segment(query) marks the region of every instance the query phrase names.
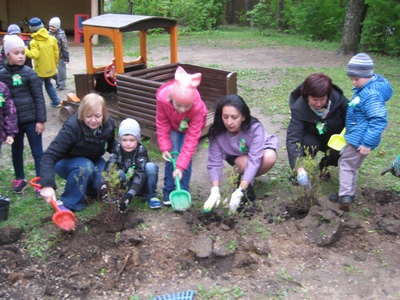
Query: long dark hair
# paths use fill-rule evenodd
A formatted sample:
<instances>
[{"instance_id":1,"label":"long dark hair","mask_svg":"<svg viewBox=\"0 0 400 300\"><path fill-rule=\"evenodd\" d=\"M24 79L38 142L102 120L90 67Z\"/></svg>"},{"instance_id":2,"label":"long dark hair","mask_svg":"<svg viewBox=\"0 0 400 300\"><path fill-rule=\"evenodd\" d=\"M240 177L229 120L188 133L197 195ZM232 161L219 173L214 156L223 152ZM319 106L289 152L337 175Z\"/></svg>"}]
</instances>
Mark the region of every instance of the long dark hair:
<instances>
[{"instance_id":1,"label":"long dark hair","mask_svg":"<svg viewBox=\"0 0 400 300\"><path fill-rule=\"evenodd\" d=\"M236 108L245 118L241 125L241 130L245 131L249 130L252 124L256 122L259 122L257 118L251 116L249 108L243 99L243 98L236 94L233 94L224 96L218 101L215 109L214 120L209 130L209 136L210 140L227 131L222 119L222 113L223 107L227 106L231 106Z\"/></svg>"}]
</instances>

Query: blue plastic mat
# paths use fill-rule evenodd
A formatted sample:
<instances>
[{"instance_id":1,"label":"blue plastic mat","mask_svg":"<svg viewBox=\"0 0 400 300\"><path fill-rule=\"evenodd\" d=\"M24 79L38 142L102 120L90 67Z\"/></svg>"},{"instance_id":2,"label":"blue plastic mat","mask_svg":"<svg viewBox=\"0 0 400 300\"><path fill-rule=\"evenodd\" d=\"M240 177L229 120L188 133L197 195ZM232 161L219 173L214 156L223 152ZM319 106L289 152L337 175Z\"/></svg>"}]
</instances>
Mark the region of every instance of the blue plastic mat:
<instances>
[{"instance_id":1,"label":"blue plastic mat","mask_svg":"<svg viewBox=\"0 0 400 300\"><path fill-rule=\"evenodd\" d=\"M168 294L163 295L159 296L157 296L152 300L192 300L194 295L194 291L193 290L189 290L184 292L173 293L172 295Z\"/></svg>"}]
</instances>

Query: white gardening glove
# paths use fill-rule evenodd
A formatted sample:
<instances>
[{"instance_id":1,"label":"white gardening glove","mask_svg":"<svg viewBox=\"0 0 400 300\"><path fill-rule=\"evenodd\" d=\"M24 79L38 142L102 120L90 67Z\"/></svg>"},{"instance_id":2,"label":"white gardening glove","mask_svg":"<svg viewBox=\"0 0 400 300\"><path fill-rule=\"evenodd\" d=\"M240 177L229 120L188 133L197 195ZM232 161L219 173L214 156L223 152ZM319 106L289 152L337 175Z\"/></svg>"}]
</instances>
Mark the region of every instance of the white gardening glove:
<instances>
[{"instance_id":1,"label":"white gardening glove","mask_svg":"<svg viewBox=\"0 0 400 300\"><path fill-rule=\"evenodd\" d=\"M205 213L211 212L211 211L214 206L218 207L220 203L220 194L219 187L217 186L215 186L211 188L211 193L208 199L204 204L204 209L203 209Z\"/></svg>"},{"instance_id":2,"label":"white gardening glove","mask_svg":"<svg viewBox=\"0 0 400 300\"><path fill-rule=\"evenodd\" d=\"M312 187L308 177L308 173L304 170L302 170L297 173L297 181L299 184L301 186L310 190L312 189Z\"/></svg>"},{"instance_id":3,"label":"white gardening glove","mask_svg":"<svg viewBox=\"0 0 400 300\"><path fill-rule=\"evenodd\" d=\"M231 196L231 197L229 205L231 213L235 213L239 206L242 198L244 195L244 191L241 187L237 188Z\"/></svg>"}]
</instances>

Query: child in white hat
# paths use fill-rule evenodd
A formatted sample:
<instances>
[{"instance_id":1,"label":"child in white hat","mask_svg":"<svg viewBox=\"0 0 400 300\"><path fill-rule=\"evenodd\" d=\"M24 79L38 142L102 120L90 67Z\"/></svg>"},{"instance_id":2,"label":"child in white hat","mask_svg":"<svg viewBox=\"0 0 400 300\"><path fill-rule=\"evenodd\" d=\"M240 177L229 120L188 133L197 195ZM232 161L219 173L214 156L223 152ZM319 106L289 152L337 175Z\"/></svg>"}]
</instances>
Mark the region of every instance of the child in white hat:
<instances>
[{"instance_id":1,"label":"child in white hat","mask_svg":"<svg viewBox=\"0 0 400 300\"><path fill-rule=\"evenodd\" d=\"M49 34L56 38L58 46L59 54L59 58L57 67L56 82L56 87L60 90L64 90L66 85L67 72L66 71L66 64L68 64L70 60L69 59L68 43L67 38L65 32L61 27L61 20L57 17L53 17L49 23Z\"/></svg>"},{"instance_id":2,"label":"child in white hat","mask_svg":"<svg viewBox=\"0 0 400 300\"><path fill-rule=\"evenodd\" d=\"M114 148L106 167L106 173L116 169L122 186L118 187L125 191L117 206L121 212L125 211L129 203L134 197L141 196L145 196L151 209L156 209L161 207L161 203L157 197L158 167L155 163L150 162L146 148L140 142L141 133L140 126L137 121L131 118L127 118L121 122L118 133L120 141ZM101 191L104 202L109 202L108 196L107 185L103 185Z\"/></svg>"},{"instance_id":3,"label":"child in white hat","mask_svg":"<svg viewBox=\"0 0 400 300\"><path fill-rule=\"evenodd\" d=\"M17 109L18 123L19 131L14 138L14 142L12 146L13 165L15 173L15 178L13 181L12 191L15 193L22 193L28 186L24 170L24 139L26 134L31 150L35 165L36 177L40 177L40 163L43 153L42 138L42 134L45 129L45 123L47 119L45 102L42 89L42 82L34 70L24 65L25 61L25 45L23 40L17 35L7 35L4 39L4 48L7 60L5 62L5 68L0 71L0 81L4 82L10 88L11 96Z\"/></svg>"}]
</instances>

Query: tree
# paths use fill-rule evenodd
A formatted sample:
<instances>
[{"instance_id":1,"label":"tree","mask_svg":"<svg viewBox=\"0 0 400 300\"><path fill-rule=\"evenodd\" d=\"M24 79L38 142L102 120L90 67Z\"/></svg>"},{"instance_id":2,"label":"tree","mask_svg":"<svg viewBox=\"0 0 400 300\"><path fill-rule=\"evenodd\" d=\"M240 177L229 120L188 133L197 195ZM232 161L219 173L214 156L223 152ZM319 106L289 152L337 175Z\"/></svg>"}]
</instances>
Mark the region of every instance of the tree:
<instances>
[{"instance_id":1,"label":"tree","mask_svg":"<svg viewBox=\"0 0 400 300\"><path fill-rule=\"evenodd\" d=\"M368 7L364 0L348 0L342 35L341 45L337 53L342 55L349 54L355 54L358 52L362 29L362 22L364 21Z\"/></svg>"}]
</instances>

